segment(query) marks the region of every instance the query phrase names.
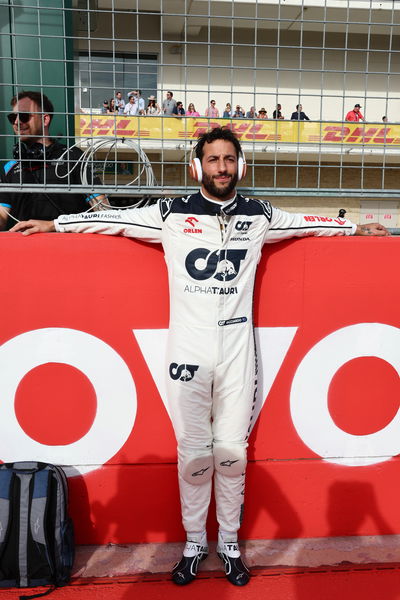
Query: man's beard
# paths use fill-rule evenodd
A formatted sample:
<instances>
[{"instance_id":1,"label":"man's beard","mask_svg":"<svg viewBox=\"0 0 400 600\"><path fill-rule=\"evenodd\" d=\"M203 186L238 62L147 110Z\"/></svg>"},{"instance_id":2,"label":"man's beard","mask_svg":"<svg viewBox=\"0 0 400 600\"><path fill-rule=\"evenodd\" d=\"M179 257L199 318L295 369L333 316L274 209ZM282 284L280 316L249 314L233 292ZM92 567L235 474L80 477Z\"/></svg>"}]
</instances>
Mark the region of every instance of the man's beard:
<instances>
[{"instance_id":1,"label":"man's beard","mask_svg":"<svg viewBox=\"0 0 400 600\"><path fill-rule=\"evenodd\" d=\"M223 198L227 196L235 189L238 179L237 174L233 175L228 183L224 186L218 187L215 185L213 177L211 177L203 173L202 182L203 186L209 194L218 198Z\"/></svg>"}]
</instances>

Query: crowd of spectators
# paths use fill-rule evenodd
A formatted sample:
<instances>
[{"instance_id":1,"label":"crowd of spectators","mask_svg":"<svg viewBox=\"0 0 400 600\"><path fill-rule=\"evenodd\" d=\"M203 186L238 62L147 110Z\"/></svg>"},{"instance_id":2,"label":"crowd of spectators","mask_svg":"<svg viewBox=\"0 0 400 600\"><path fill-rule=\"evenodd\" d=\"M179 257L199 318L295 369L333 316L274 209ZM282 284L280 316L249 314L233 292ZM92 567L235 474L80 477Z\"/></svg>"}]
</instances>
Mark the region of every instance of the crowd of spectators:
<instances>
[{"instance_id":1,"label":"crowd of spectators","mask_svg":"<svg viewBox=\"0 0 400 600\"><path fill-rule=\"evenodd\" d=\"M145 101L142 97L140 88L129 92L125 102L120 91L116 92L114 97L109 100L104 100L101 110L102 114L113 114L135 116L145 115L154 116L162 115L179 117L184 116L198 117L203 116L210 118L228 118L269 119L266 109L262 107L257 111L255 106L251 106L247 112L239 103L233 108L229 101L226 105L224 110L220 112L215 99L211 99L209 105L205 110L203 115L197 110L193 102L189 103L185 110L183 102L174 98L172 91L167 91L166 96L160 105L154 95L150 95L147 99L148 103L145 107ZM296 105L296 111L292 113L291 120L309 120L308 116L302 111L302 105ZM284 119L281 110L281 105L277 104L276 108L273 112L272 119Z\"/></svg>"},{"instance_id":2,"label":"crowd of spectators","mask_svg":"<svg viewBox=\"0 0 400 600\"><path fill-rule=\"evenodd\" d=\"M191 101L185 109L182 101L174 99L172 91L167 91L166 96L161 105L157 103L157 98L153 94L148 97L148 103L146 108L144 99L139 88L128 93L126 102L119 91L115 92L115 97L104 101L101 110L102 114L112 113L122 115L137 116L144 115L155 116L162 115L180 117L184 116L195 117L203 116L210 118L258 119L262 120L271 118L275 120L285 120L282 110L282 106L278 103L272 113L272 117L269 117L266 109L262 107L257 111L255 106L251 106L247 111L238 103L234 109L228 101L223 112L219 110L215 99L211 99L202 116ZM344 120L356 122L366 120L361 112L361 105L357 102L352 109L346 115ZM302 104L297 104L289 120L311 120L303 110ZM388 117L383 115L382 122L388 122Z\"/></svg>"}]
</instances>

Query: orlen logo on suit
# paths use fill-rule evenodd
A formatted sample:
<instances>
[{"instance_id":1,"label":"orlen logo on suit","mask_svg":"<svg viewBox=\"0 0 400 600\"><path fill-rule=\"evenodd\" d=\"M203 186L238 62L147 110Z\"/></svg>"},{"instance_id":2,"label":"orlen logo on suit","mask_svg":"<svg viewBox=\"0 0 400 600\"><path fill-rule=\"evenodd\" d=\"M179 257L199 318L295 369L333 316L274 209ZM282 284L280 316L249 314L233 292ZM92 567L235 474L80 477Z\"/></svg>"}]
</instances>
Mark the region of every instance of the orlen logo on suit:
<instances>
[{"instance_id":1,"label":"orlen logo on suit","mask_svg":"<svg viewBox=\"0 0 400 600\"><path fill-rule=\"evenodd\" d=\"M185 221L185 223L187 223L192 227L185 227L183 231L185 233L197 234L201 234L202 233L202 229L200 228L196 228L194 224L198 223L198 219L196 217L192 216L193 217L188 217Z\"/></svg>"}]
</instances>

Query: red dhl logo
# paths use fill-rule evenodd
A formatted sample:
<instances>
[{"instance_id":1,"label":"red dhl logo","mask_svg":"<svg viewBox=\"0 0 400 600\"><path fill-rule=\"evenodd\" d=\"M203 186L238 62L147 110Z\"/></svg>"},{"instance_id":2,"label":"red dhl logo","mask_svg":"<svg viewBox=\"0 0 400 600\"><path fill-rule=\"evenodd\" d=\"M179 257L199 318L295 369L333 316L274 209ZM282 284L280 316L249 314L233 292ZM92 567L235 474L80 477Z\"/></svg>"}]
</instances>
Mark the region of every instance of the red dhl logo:
<instances>
[{"instance_id":1,"label":"red dhl logo","mask_svg":"<svg viewBox=\"0 0 400 600\"><path fill-rule=\"evenodd\" d=\"M135 137L150 137L150 131L142 129L137 130L133 129L129 129L131 122L129 119L119 119L109 118L105 119L100 117L101 118L92 118L90 119L80 118L80 136L100 136Z\"/></svg>"},{"instance_id":2,"label":"red dhl logo","mask_svg":"<svg viewBox=\"0 0 400 600\"><path fill-rule=\"evenodd\" d=\"M361 144L400 144L400 138L394 135L392 127L371 126L359 126L354 128L340 125L327 125L322 128L321 134L307 134L305 141L322 143ZM80 122L80 136L151 137L151 130L139 128L131 129L132 124L130 118L111 118L97 117L87 118L81 117ZM293 139L287 140L281 133L265 133L265 127L270 128L272 124L246 121L242 122L231 122L224 126L233 131L239 140L248 141L294 141ZM220 127L220 123L206 120L196 120L192 132L184 129L177 133L178 137L196 139L212 128Z\"/></svg>"},{"instance_id":3,"label":"red dhl logo","mask_svg":"<svg viewBox=\"0 0 400 600\"><path fill-rule=\"evenodd\" d=\"M255 123L249 122L235 123L231 122L224 126L224 127L232 130L238 139L255 141L259 140L268 141L278 141L282 140L282 134L260 133L265 127L265 123ZM207 121L195 121L193 133L187 135L187 132L184 133L185 137L197 138L204 134L211 128L216 128L221 126L221 124L217 122Z\"/></svg>"},{"instance_id":4,"label":"red dhl logo","mask_svg":"<svg viewBox=\"0 0 400 600\"><path fill-rule=\"evenodd\" d=\"M400 138L394 136L390 133L392 129L391 127L382 127L378 126L374 127L364 126L360 126L353 129L346 126L325 126L322 130L322 135L312 135L308 136L308 141L313 141L333 143L360 143L365 144L369 143L376 144L396 144L400 143Z\"/></svg>"}]
</instances>

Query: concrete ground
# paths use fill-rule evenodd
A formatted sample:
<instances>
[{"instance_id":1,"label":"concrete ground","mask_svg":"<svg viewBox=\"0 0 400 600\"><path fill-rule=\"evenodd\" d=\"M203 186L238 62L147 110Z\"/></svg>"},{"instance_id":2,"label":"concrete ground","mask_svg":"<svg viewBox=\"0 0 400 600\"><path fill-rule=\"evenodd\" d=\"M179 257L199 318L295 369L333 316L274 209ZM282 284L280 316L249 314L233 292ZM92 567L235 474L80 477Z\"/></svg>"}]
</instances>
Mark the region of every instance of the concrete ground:
<instances>
[{"instance_id":1,"label":"concrete ground","mask_svg":"<svg viewBox=\"0 0 400 600\"><path fill-rule=\"evenodd\" d=\"M257 540L245 541L240 545L248 566L261 568L294 567L316 568L321 566L358 565L400 563L400 535L386 535L384 536L356 536L352 537L292 539L284 540ZM73 577L109 577L155 573L169 573L173 564L180 558L183 547L182 543L159 544L150 543L134 545L77 546L76 557L73 573ZM211 572L221 570L221 562L215 554L215 542L210 544L210 555L201 565L201 570Z\"/></svg>"},{"instance_id":2,"label":"concrete ground","mask_svg":"<svg viewBox=\"0 0 400 600\"><path fill-rule=\"evenodd\" d=\"M54 600L206 600L265 600L400 600L400 536L301 539L295 540L253 540L241 544L248 563L252 568L252 576L249 585L243 588L236 587L227 582L219 561L215 555L215 544L210 545L210 556L201 566L197 579L189 585L181 588L171 583L169 574L171 566L180 556L183 544L166 544L112 545L100 547L88 546L78 546L72 581L69 586L55 590ZM45 587L30 589L0 589L0 600L15 600L45 591Z\"/></svg>"}]
</instances>

